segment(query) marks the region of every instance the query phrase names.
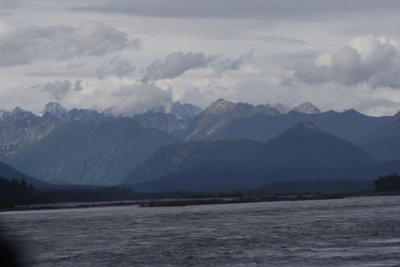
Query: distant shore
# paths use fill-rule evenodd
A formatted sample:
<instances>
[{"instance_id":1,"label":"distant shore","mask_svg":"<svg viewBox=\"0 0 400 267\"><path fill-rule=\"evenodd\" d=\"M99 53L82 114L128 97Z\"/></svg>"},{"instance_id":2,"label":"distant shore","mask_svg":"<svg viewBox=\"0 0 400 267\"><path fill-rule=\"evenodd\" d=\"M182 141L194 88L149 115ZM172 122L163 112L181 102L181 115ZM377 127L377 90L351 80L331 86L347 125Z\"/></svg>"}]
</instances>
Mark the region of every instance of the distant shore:
<instances>
[{"instance_id":1,"label":"distant shore","mask_svg":"<svg viewBox=\"0 0 400 267\"><path fill-rule=\"evenodd\" d=\"M156 207L175 207L182 206L205 205L228 204L250 203L265 202L294 201L321 200L342 199L351 197L382 196L391 196L400 195L399 190L394 192L373 192L363 193L341 194L310 194L288 195L265 196L261 197L226 197L204 198L168 199L140 200L111 201L109 202L79 202L57 203L22 205L11 207L1 207L0 212L15 211L29 211L42 210L65 209L91 208L102 207L134 206L147 208Z\"/></svg>"}]
</instances>

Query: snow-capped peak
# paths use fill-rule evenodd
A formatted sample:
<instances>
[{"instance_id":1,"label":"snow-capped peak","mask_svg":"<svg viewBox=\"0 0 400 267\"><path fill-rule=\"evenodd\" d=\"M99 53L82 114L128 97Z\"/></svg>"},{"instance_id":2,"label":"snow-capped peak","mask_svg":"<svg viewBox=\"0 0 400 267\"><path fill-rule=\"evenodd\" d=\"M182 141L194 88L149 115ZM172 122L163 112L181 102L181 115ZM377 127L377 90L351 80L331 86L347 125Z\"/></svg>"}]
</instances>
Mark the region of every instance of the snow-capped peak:
<instances>
[{"instance_id":1,"label":"snow-capped peak","mask_svg":"<svg viewBox=\"0 0 400 267\"><path fill-rule=\"evenodd\" d=\"M43 114L48 113L53 115L59 118L65 118L67 115L69 111L60 104L56 102L50 102L45 105L45 110L44 108Z\"/></svg>"},{"instance_id":2,"label":"snow-capped peak","mask_svg":"<svg viewBox=\"0 0 400 267\"><path fill-rule=\"evenodd\" d=\"M304 102L293 108L294 112L295 111L307 114L316 114L320 113L320 110L315 106L311 103L309 102Z\"/></svg>"},{"instance_id":3,"label":"snow-capped peak","mask_svg":"<svg viewBox=\"0 0 400 267\"><path fill-rule=\"evenodd\" d=\"M291 109L288 107L280 103L278 103L273 105L272 106L272 107L278 110L281 114L285 114L289 112L290 112Z\"/></svg>"}]
</instances>

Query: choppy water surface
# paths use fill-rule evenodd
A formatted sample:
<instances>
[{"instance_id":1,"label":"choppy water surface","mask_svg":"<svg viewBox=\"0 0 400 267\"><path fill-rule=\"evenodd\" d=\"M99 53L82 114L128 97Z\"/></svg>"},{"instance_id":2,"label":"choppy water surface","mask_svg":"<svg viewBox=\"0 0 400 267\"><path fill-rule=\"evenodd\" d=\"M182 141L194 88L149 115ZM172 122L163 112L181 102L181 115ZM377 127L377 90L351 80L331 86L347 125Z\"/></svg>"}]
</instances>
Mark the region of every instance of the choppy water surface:
<instances>
[{"instance_id":1,"label":"choppy water surface","mask_svg":"<svg viewBox=\"0 0 400 267\"><path fill-rule=\"evenodd\" d=\"M223 266L400 266L400 197L366 197L337 200L239 204L152 208L122 207L16 212L1 213L0 218L25 247L28 266Z\"/></svg>"}]
</instances>

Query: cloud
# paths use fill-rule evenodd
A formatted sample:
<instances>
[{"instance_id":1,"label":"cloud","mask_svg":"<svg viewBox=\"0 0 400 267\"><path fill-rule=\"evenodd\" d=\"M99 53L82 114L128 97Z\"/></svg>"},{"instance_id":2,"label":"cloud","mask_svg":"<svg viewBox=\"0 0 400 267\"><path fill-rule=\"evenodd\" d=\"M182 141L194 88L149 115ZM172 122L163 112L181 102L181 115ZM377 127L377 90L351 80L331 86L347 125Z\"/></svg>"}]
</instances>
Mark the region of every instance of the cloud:
<instances>
[{"instance_id":1,"label":"cloud","mask_svg":"<svg viewBox=\"0 0 400 267\"><path fill-rule=\"evenodd\" d=\"M209 67L213 69L217 75L227 71L240 69L247 61L253 57L253 50L247 54L235 59L225 58L221 58L220 56L212 55L206 55L202 53L196 53L190 52L186 53L178 52L173 52L167 55L165 59L160 61L160 60L155 61L145 69L142 82L156 81L162 79L173 79L183 74L187 71Z\"/></svg>"},{"instance_id":2,"label":"cloud","mask_svg":"<svg viewBox=\"0 0 400 267\"><path fill-rule=\"evenodd\" d=\"M172 52L162 61L157 60L147 67L143 76L142 82L154 81L161 79L171 79L179 76L189 70L203 68L207 66L211 62L214 60L214 56L207 56L202 53L194 53L190 52L186 53L178 52Z\"/></svg>"},{"instance_id":3,"label":"cloud","mask_svg":"<svg viewBox=\"0 0 400 267\"><path fill-rule=\"evenodd\" d=\"M399 73L400 69L400 44L396 40L392 40L386 37L382 37L378 38L371 35L357 37L350 42L350 44L346 45L336 52L326 52L321 54L312 61L301 61L296 64L294 68L294 74L297 78L306 83L323 83L332 82L344 86L350 86L362 83L368 84L374 87L385 86L399 89L400 85Z\"/></svg>"},{"instance_id":4,"label":"cloud","mask_svg":"<svg viewBox=\"0 0 400 267\"><path fill-rule=\"evenodd\" d=\"M220 0L216 1L212 0L171 0L167 1L163 0L149 0L145 1L135 0L108 0L107 2L98 4L91 4L84 6L77 6L75 10L111 13L131 14L139 16L160 17L211 18L271 18L286 19L289 17L302 17L309 20L316 17L326 18L326 14L347 14L353 12L367 12L365 11L379 12L382 10L398 10L400 3L396 0L388 0L384 1L370 0L358 1L339 0L333 1L309 0L282 0L278 1L274 0Z\"/></svg>"},{"instance_id":5,"label":"cloud","mask_svg":"<svg viewBox=\"0 0 400 267\"><path fill-rule=\"evenodd\" d=\"M263 41L269 43L278 45L287 44L306 44L308 43L300 39L289 37L274 36L257 34L253 34L252 37L253 37L257 40Z\"/></svg>"},{"instance_id":6,"label":"cloud","mask_svg":"<svg viewBox=\"0 0 400 267\"><path fill-rule=\"evenodd\" d=\"M20 3L20 1L18 0L1 0L0 3L0 9L8 9L17 7Z\"/></svg>"},{"instance_id":7,"label":"cloud","mask_svg":"<svg viewBox=\"0 0 400 267\"><path fill-rule=\"evenodd\" d=\"M219 60L214 63L213 66L217 74L220 74L226 71L233 70L239 70L245 63L253 58L254 54L254 50L250 51L250 52L235 59L225 58Z\"/></svg>"},{"instance_id":8,"label":"cloud","mask_svg":"<svg viewBox=\"0 0 400 267\"><path fill-rule=\"evenodd\" d=\"M74 83L71 82L67 80L61 81L57 80L57 81L43 85L42 90L43 91L47 93L51 96L56 100L61 100L66 96L68 92L72 91L80 91L82 90L81 81L83 80L78 80Z\"/></svg>"},{"instance_id":9,"label":"cloud","mask_svg":"<svg viewBox=\"0 0 400 267\"><path fill-rule=\"evenodd\" d=\"M104 62L102 66L96 70L97 77L100 79L103 79L108 76L115 76L121 78L122 78L129 75L133 73L135 69L135 67L131 66L130 62L127 60L123 59L119 57L114 57Z\"/></svg>"},{"instance_id":10,"label":"cloud","mask_svg":"<svg viewBox=\"0 0 400 267\"><path fill-rule=\"evenodd\" d=\"M118 99L117 103L108 110L115 115L132 115L137 113L141 113L156 107L165 106L172 103L172 95L170 90L164 90L158 87L155 84L152 83L148 84L124 85L112 93L113 97Z\"/></svg>"},{"instance_id":11,"label":"cloud","mask_svg":"<svg viewBox=\"0 0 400 267\"><path fill-rule=\"evenodd\" d=\"M141 44L139 39L130 40L127 33L101 23L93 22L84 24L80 27L76 28L69 26L62 25L54 26L34 26L30 25L20 26L10 25L0 21L0 66L5 67L28 64L35 61L62 60L87 56L93 56L97 57L129 48L139 49Z\"/></svg>"},{"instance_id":12,"label":"cloud","mask_svg":"<svg viewBox=\"0 0 400 267\"><path fill-rule=\"evenodd\" d=\"M82 88L81 84L82 80L80 79L76 81L73 88L74 91L82 91L83 88Z\"/></svg>"}]
</instances>

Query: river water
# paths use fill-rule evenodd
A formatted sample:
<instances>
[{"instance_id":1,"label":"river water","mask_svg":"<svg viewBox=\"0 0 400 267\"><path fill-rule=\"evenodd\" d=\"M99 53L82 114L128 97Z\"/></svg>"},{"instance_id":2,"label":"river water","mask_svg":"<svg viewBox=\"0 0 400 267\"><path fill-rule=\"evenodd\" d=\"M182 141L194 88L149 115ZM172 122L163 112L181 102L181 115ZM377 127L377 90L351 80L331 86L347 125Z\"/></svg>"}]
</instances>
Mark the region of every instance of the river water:
<instances>
[{"instance_id":1,"label":"river water","mask_svg":"<svg viewBox=\"0 0 400 267\"><path fill-rule=\"evenodd\" d=\"M33 211L0 213L0 220L9 229L9 234L18 240L24 251L26 266L201 266L375 266L400 266L400 197L362 197L335 200L231 204L178 207L142 208L135 206Z\"/></svg>"}]
</instances>

